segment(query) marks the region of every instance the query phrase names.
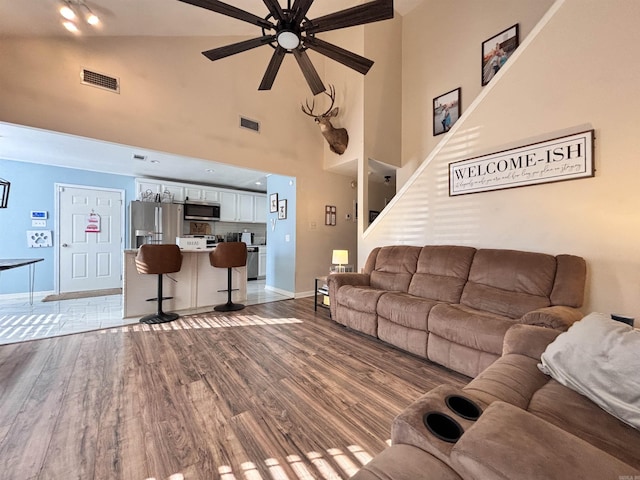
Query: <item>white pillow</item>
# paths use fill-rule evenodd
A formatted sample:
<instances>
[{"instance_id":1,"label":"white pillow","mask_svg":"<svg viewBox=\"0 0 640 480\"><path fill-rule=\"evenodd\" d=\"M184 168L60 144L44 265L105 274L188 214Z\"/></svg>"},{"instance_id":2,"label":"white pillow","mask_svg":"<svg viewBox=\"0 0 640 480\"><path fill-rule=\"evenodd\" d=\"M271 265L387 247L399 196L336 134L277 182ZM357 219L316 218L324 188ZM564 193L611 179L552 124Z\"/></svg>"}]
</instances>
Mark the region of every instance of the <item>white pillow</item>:
<instances>
[{"instance_id":1,"label":"white pillow","mask_svg":"<svg viewBox=\"0 0 640 480\"><path fill-rule=\"evenodd\" d=\"M609 413L635 428L640 430L640 330L635 330L629 325L613 320L607 315L600 313L591 313L571 326L568 331L561 334L546 349L541 358L540 370L562 384L584 395Z\"/></svg>"}]
</instances>

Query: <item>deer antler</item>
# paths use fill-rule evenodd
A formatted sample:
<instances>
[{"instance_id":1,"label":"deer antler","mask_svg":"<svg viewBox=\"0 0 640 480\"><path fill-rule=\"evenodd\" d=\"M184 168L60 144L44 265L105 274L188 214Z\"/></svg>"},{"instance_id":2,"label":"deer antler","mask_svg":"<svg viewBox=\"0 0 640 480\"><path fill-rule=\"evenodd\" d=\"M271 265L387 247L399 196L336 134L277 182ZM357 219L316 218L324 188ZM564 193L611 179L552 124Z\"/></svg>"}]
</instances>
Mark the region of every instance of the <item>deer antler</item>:
<instances>
[{"instance_id":1,"label":"deer antler","mask_svg":"<svg viewBox=\"0 0 640 480\"><path fill-rule=\"evenodd\" d=\"M325 91L323 93L327 95L331 99L331 103L328 109L323 113L319 115L314 114L313 111L315 107L315 97L312 101L311 106L309 105L308 100L305 100L306 105L301 105L302 111L307 115L315 118L318 117L325 117L332 111L335 100L335 87L330 84L329 87L329 92Z\"/></svg>"}]
</instances>

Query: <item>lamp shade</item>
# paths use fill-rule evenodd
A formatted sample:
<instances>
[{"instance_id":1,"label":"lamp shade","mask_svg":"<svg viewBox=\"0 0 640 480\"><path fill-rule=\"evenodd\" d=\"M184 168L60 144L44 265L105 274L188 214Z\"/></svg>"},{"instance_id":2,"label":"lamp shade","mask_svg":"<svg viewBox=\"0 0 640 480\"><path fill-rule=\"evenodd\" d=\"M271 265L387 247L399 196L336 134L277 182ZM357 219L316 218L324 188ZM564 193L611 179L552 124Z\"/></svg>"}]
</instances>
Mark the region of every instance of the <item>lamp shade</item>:
<instances>
[{"instance_id":1,"label":"lamp shade","mask_svg":"<svg viewBox=\"0 0 640 480\"><path fill-rule=\"evenodd\" d=\"M348 250L333 250L332 257L332 263L335 264L340 265L344 265L348 263Z\"/></svg>"}]
</instances>

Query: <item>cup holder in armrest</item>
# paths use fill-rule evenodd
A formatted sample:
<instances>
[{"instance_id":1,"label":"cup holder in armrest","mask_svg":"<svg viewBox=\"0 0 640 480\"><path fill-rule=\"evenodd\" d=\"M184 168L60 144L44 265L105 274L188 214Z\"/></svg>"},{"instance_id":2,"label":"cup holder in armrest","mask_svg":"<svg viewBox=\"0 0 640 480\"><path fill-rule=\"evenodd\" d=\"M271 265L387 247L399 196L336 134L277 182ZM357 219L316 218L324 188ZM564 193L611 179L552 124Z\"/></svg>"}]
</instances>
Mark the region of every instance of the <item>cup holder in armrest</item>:
<instances>
[{"instance_id":1,"label":"cup holder in armrest","mask_svg":"<svg viewBox=\"0 0 640 480\"><path fill-rule=\"evenodd\" d=\"M473 401L465 397L457 395L450 395L445 398L445 402L450 409L459 416L465 419L473 421L477 420L480 416L482 412L481 408Z\"/></svg>"},{"instance_id":2,"label":"cup holder in armrest","mask_svg":"<svg viewBox=\"0 0 640 480\"><path fill-rule=\"evenodd\" d=\"M463 434L463 429L458 422L447 415L439 412L428 412L423 417L424 424L431 433L441 440L451 443L455 443Z\"/></svg>"}]
</instances>

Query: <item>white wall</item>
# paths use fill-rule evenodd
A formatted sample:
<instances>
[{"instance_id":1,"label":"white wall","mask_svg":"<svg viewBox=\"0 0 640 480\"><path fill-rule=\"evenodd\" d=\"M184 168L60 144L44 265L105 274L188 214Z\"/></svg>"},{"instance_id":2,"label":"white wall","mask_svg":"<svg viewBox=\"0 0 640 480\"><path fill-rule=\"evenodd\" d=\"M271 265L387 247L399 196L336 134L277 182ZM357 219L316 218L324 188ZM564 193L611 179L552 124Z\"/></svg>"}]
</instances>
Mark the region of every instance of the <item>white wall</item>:
<instances>
[{"instance_id":1,"label":"white wall","mask_svg":"<svg viewBox=\"0 0 640 480\"><path fill-rule=\"evenodd\" d=\"M556 254L569 253L584 256L588 265L587 301L583 311L617 312L640 317L640 249L637 244L640 233L640 189L636 188L637 174L640 169L637 158L637 126L640 122L640 97L636 94L640 76L640 31L635 27L640 14L640 3L633 0L559 0L550 8L549 17L525 41L503 70L481 93L474 105L465 104L468 111L398 194L360 244L360 263L374 246L394 243L421 244L465 244L480 247L512 248ZM448 163L579 130L595 128L595 177L585 179L454 197L448 197ZM412 121L420 122L430 111L430 105L423 105L423 110L412 109L405 113L405 144L414 156L428 150L422 145L431 128L418 132L407 126ZM406 77L420 67L417 52L407 52L407 44L425 38L414 29L405 32L405 98L422 98L421 86ZM467 63L475 70L479 70L480 60L476 57L452 60L454 64ZM477 33L473 42L479 55L480 43L488 35ZM453 25L459 16L442 18L444 25ZM455 2L457 12L464 12L464 5L476 2ZM506 20L507 26L521 20L515 17Z\"/></svg>"}]
</instances>

